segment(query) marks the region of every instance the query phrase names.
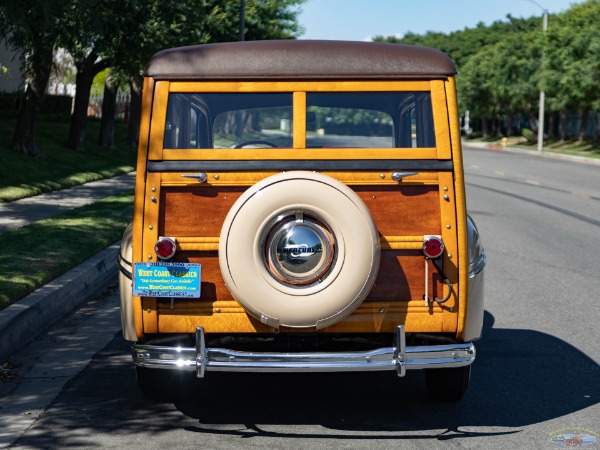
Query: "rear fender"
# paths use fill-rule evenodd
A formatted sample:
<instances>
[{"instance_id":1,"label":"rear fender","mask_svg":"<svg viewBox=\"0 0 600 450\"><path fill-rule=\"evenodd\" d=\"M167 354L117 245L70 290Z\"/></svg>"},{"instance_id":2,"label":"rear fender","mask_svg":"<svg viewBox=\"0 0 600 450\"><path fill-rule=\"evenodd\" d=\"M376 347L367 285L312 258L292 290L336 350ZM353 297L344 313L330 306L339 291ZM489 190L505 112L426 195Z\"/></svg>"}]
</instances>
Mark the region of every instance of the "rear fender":
<instances>
[{"instance_id":1,"label":"rear fender","mask_svg":"<svg viewBox=\"0 0 600 450\"><path fill-rule=\"evenodd\" d=\"M122 330L125 340L130 341L136 341L137 338L135 330L133 310L132 297L132 224L125 229L121 243L119 258L119 287L121 311Z\"/></svg>"},{"instance_id":2,"label":"rear fender","mask_svg":"<svg viewBox=\"0 0 600 450\"><path fill-rule=\"evenodd\" d=\"M468 290L468 302L465 327L464 332L464 341L470 341L475 340L480 338L483 324L484 308L484 269L486 262L486 257L477 228L472 218L468 215L467 219L468 237L469 265Z\"/></svg>"}]
</instances>

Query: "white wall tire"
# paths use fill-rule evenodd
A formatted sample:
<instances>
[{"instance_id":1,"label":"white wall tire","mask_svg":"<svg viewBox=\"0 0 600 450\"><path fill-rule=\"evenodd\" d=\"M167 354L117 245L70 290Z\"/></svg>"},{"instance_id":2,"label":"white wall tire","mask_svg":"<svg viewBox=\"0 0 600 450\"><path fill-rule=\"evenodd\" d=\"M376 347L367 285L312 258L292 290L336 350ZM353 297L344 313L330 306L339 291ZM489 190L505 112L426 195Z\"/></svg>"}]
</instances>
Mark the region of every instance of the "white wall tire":
<instances>
[{"instance_id":1,"label":"white wall tire","mask_svg":"<svg viewBox=\"0 0 600 450\"><path fill-rule=\"evenodd\" d=\"M351 189L333 178L313 172L296 171L282 173L265 179L248 189L235 203L229 212L222 227L219 246L219 263L226 285L236 300L254 317L272 326L323 328L340 320L352 312L367 296L376 278L380 257L379 236L367 207Z\"/></svg>"}]
</instances>

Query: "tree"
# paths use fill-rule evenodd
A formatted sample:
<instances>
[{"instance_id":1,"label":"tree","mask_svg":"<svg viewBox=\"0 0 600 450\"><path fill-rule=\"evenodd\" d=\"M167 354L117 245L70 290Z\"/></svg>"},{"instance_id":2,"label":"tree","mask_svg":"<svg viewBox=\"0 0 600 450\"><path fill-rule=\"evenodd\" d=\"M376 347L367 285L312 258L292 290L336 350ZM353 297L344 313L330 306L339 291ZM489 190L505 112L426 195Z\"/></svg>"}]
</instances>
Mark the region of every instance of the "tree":
<instances>
[{"instance_id":1,"label":"tree","mask_svg":"<svg viewBox=\"0 0 600 450\"><path fill-rule=\"evenodd\" d=\"M600 2L589 1L573 7L555 20L552 27L549 26L547 35L548 39L544 70L540 76L541 81L547 94L549 111L559 112L560 122L560 139L565 141L569 136L567 117L567 111L579 111L581 115L580 126L576 133L579 140L584 140L589 113L600 98L600 32L597 25L600 20Z\"/></svg>"},{"instance_id":2,"label":"tree","mask_svg":"<svg viewBox=\"0 0 600 450\"><path fill-rule=\"evenodd\" d=\"M488 121L498 113L498 108L493 87L492 79L494 70L492 66L489 62L495 51L495 46L490 45L482 48L466 62L463 68L457 77L457 86L459 94L459 103L463 111L470 110L473 117L479 117L483 134L486 137L490 132L488 128Z\"/></svg>"},{"instance_id":3,"label":"tree","mask_svg":"<svg viewBox=\"0 0 600 450\"><path fill-rule=\"evenodd\" d=\"M130 17L135 19L126 23L126 31L120 38L119 45L115 47L114 65L113 69L122 76L128 77L130 81L131 99L128 141L132 143L137 142L139 131L139 120L141 103L142 73L146 63L156 52L166 48L205 43L235 41L239 36L239 3L216 0L150 0L142 7L133 1ZM264 39L289 39L294 38L301 33L302 29L297 22L298 8L305 0L246 0L245 40ZM110 121L112 116L105 119Z\"/></svg>"},{"instance_id":4,"label":"tree","mask_svg":"<svg viewBox=\"0 0 600 450\"><path fill-rule=\"evenodd\" d=\"M72 56L77 70L76 79L76 93L67 143L68 148L83 152L88 107L91 88L95 76L100 72L115 64L122 38L127 33L128 29L135 21L136 4L140 3L133 0L71 0L68 17L63 26L63 32L59 43L68 50Z\"/></svg>"},{"instance_id":5,"label":"tree","mask_svg":"<svg viewBox=\"0 0 600 450\"><path fill-rule=\"evenodd\" d=\"M525 113L529 119L532 130L537 130L533 108L537 101L539 92L533 80L542 62L542 53L538 38L541 32L512 33L508 35L494 47L494 51L488 63L492 66L491 82L491 88L495 93L495 100L501 112L508 117L506 135L513 136L513 123L516 116Z\"/></svg>"},{"instance_id":6,"label":"tree","mask_svg":"<svg viewBox=\"0 0 600 450\"><path fill-rule=\"evenodd\" d=\"M9 45L15 48L23 49L24 57L24 66L27 86L24 98L21 104L13 137L12 148L25 154L39 158L44 158L45 154L36 144L36 130L41 107L42 98L47 87L53 61L53 52L61 30L62 23L68 3L61 0L3 0L0 4L0 36L4 37Z\"/></svg>"}]
</instances>

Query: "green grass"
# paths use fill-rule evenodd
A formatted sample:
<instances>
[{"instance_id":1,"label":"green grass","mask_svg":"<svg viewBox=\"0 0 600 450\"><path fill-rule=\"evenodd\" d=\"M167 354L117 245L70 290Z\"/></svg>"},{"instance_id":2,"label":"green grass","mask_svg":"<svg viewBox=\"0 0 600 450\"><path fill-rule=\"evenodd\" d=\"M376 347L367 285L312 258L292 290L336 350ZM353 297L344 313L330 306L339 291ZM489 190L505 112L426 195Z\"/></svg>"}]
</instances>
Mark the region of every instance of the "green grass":
<instances>
[{"instance_id":1,"label":"green grass","mask_svg":"<svg viewBox=\"0 0 600 450\"><path fill-rule=\"evenodd\" d=\"M564 141L560 140L544 140L543 152L552 153L581 156L592 158L600 158L600 145L587 141L582 142L574 139ZM505 142L507 146L531 150L537 150L537 141L516 136L507 138ZM502 138L494 137L488 137L486 138L477 138L472 140L475 141L485 142L491 145L503 146Z\"/></svg>"},{"instance_id":2,"label":"green grass","mask_svg":"<svg viewBox=\"0 0 600 450\"><path fill-rule=\"evenodd\" d=\"M42 220L16 230L0 234L0 310L45 284L109 245L119 240L133 213L133 193L128 193L107 198L90 205L82 207L53 218Z\"/></svg>"},{"instance_id":3,"label":"green grass","mask_svg":"<svg viewBox=\"0 0 600 450\"><path fill-rule=\"evenodd\" d=\"M68 123L41 121L38 126L37 137L37 145L46 153L46 159L41 160L26 156L10 149L15 125L15 120L1 120L0 125L0 202L6 202L72 186L133 171L136 157L137 149L124 143L127 131L126 124L118 123L116 130L116 141L118 146L116 150L105 149L96 143L100 123L95 120L89 120L87 125L85 152L78 152L68 149L66 145L69 127Z\"/></svg>"},{"instance_id":4,"label":"green grass","mask_svg":"<svg viewBox=\"0 0 600 450\"><path fill-rule=\"evenodd\" d=\"M600 145L586 141L582 142L572 139L574 140L561 141L557 140L553 141L544 141L544 151L571 155L582 156L593 158L600 158ZM537 150L537 144L531 147Z\"/></svg>"}]
</instances>

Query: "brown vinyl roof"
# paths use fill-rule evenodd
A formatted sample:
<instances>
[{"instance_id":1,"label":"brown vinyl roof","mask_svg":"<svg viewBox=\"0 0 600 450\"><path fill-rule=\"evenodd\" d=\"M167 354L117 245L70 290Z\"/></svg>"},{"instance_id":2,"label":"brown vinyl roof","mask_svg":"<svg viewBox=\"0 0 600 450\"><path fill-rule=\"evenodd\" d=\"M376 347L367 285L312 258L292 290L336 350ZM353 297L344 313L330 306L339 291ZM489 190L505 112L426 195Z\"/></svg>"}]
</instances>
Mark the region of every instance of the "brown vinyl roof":
<instances>
[{"instance_id":1,"label":"brown vinyl roof","mask_svg":"<svg viewBox=\"0 0 600 450\"><path fill-rule=\"evenodd\" d=\"M430 48L387 43L334 41L290 40L252 41L197 45L164 50L154 55L146 66L145 75L156 79L201 80L328 79L443 79L456 73L455 66L448 56L440 51Z\"/></svg>"}]
</instances>

